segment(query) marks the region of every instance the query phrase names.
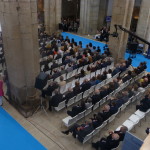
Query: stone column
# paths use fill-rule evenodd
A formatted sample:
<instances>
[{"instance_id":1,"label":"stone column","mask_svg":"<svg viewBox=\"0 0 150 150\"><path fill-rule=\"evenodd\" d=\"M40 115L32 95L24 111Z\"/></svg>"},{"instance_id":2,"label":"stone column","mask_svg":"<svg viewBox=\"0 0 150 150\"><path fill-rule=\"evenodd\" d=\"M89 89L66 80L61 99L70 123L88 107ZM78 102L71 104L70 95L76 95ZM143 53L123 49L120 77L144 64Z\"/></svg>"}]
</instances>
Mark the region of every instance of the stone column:
<instances>
[{"instance_id":1,"label":"stone column","mask_svg":"<svg viewBox=\"0 0 150 150\"><path fill-rule=\"evenodd\" d=\"M141 6L140 9L140 13L138 23L136 32L137 34L138 35L146 40L150 42L150 0L142 0ZM149 46L145 44L144 49L144 51L147 51L148 47Z\"/></svg>"},{"instance_id":2,"label":"stone column","mask_svg":"<svg viewBox=\"0 0 150 150\"><path fill-rule=\"evenodd\" d=\"M59 25L58 27L58 25L61 21L61 14L62 0L44 0L44 14L45 22L46 32L49 34L53 33L58 30Z\"/></svg>"},{"instance_id":3,"label":"stone column","mask_svg":"<svg viewBox=\"0 0 150 150\"><path fill-rule=\"evenodd\" d=\"M131 21L134 5L135 0L114 0L113 7L112 18L110 30L110 33L112 33L115 31L114 24L121 25L125 28L130 30L130 27ZM112 54L116 62L120 60L120 59L124 59L124 55L126 50L126 47L128 39L128 33L126 33L120 30L118 30L118 38L110 36L109 43L109 47Z\"/></svg>"},{"instance_id":4,"label":"stone column","mask_svg":"<svg viewBox=\"0 0 150 150\"><path fill-rule=\"evenodd\" d=\"M97 30L98 24L98 20L99 14L98 16L99 10L99 8L100 0L92 0L94 1L88 0L81 0L80 3L80 24L79 31L77 31L81 34L95 34Z\"/></svg>"},{"instance_id":5,"label":"stone column","mask_svg":"<svg viewBox=\"0 0 150 150\"><path fill-rule=\"evenodd\" d=\"M104 25L106 16L107 16L108 0L100 0L99 10L99 14L97 15L99 15L98 20L98 27L100 28Z\"/></svg>"},{"instance_id":6,"label":"stone column","mask_svg":"<svg viewBox=\"0 0 150 150\"><path fill-rule=\"evenodd\" d=\"M2 33L3 37L4 49L6 61L9 80L12 98L13 99L15 99L17 103L21 103L25 101L26 101L27 96L31 96L36 93L35 92L34 83L35 85L35 79L38 74L40 69L39 64L38 38L38 34L37 13L37 1L35 0L21 0L15 1L10 0L4 1L5 0L0 0L0 21L2 25Z\"/></svg>"}]
</instances>

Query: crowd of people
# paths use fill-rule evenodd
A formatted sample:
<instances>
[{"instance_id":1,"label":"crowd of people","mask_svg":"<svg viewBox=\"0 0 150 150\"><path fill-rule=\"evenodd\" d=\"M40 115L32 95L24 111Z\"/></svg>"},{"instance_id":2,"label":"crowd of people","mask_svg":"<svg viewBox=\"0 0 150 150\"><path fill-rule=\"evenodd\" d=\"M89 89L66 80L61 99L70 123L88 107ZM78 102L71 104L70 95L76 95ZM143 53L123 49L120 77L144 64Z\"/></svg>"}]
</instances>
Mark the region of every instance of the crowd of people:
<instances>
[{"instance_id":1,"label":"crowd of people","mask_svg":"<svg viewBox=\"0 0 150 150\"><path fill-rule=\"evenodd\" d=\"M72 89L70 86L65 94L60 94L59 88L67 84L67 82L62 75L70 72L83 66L88 65L86 69L81 69L81 72L73 77L73 79L79 79L86 76L86 75L99 69L105 68L113 62L109 57L110 53L108 48L102 55L100 47L95 47L90 43L85 47L87 48L82 48L82 42L79 42L78 46L74 39L70 40L67 36L64 40L64 37L55 35L49 36L41 32L39 35L40 39L40 50L42 58L40 62L41 66L44 65L44 72L51 70L49 77L51 81L46 89L43 89L42 94L44 98L46 95L51 96L51 100L49 102L49 111L53 107L57 107L59 103L65 100L66 105L70 99L78 94L87 90L94 85L98 84L104 80L112 77L118 73L124 72L132 63L132 59L129 59L120 63L116 64L114 68L103 72L103 74L99 74L91 79L85 78L82 84L79 80L75 82L75 85ZM116 113L121 106L129 100L133 96L140 91L143 91L146 86L150 83L150 75L148 74L143 76L140 80L133 85L131 85L124 90L109 99L107 104L97 113L92 116L89 120L82 124L76 124L66 131L62 131L62 133L67 134L72 133L73 137L78 138L82 142L84 138L87 134L91 132L99 126L112 115ZM117 88L123 83L135 77L142 72L147 68L146 62L141 62L139 66L131 71L129 69L123 77L118 77L111 82L104 86L99 89L95 89L93 93L85 99L82 100L80 104L73 106L70 110L66 111L69 116L73 117L82 112L91 106L95 104ZM101 138L98 142L92 143L92 147L98 150L100 148L104 150L114 148L118 146L120 141L122 141L126 132L128 129L124 126L118 131L110 131L109 136L105 138ZM138 106L137 104L136 109L141 109L139 110L145 111L150 108L149 101L150 97L147 94ZM56 60L62 58L62 63L58 64ZM54 80L59 77L60 79L60 83ZM52 61L52 66L50 67L47 65Z\"/></svg>"},{"instance_id":2,"label":"crowd of people","mask_svg":"<svg viewBox=\"0 0 150 150\"><path fill-rule=\"evenodd\" d=\"M134 84L132 85L130 85L124 90L109 99L107 104L96 114L95 113L91 119L90 117L90 121L86 121L84 124L78 125L80 124L75 124L74 126L69 129L65 131L62 131L62 133L67 135L70 133L72 133L73 137L77 138L82 142L85 136L90 133L95 129L101 125L102 125L103 122L109 118L109 117L118 112L118 109L132 97L141 91L141 87L142 88L142 92L146 86L150 83L149 76L149 74L148 74L144 76ZM92 147L96 149L97 150L100 148L103 150L111 150L111 149L116 147L119 145L120 141L123 141L125 133L128 130L127 127L123 126L124 127L121 127L119 131L109 132L109 136L106 138L102 138L98 141L94 143L92 143ZM148 111L146 110L150 109L150 93L149 93L147 94L146 94L144 99L142 99L142 102L145 101L147 106L145 110L143 111ZM81 109L80 110L84 111L87 106L88 106L89 102L85 101L85 103L82 101L80 106L77 106ZM100 93L97 89L94 94L95 96L95 93L97 97ZM149 133L149 128L147 128L146 133ZM98 100L102 99L100 97L100 96L99 96ZM72 110L76 107L74 106L73 106ZM134 75L134 71L133 69L133 73ZM119 86L119 81L118 84ZM142 85L141 83L142 81Z\"/></svg>"}]
</instances>

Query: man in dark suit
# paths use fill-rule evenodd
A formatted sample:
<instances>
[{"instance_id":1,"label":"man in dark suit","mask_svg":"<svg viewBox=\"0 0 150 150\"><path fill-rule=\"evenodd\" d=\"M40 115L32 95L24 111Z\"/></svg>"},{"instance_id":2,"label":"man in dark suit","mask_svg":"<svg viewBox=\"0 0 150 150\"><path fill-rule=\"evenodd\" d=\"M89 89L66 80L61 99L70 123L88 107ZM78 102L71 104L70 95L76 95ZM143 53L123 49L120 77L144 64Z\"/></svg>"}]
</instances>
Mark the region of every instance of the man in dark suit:
<instances>
[{"instance_id":1,"label":"man in dark suit","mask_svg":"<svg viewBox=\"0 0 150 150\"><path fill-rule=\"evenodd\" d=\"M128 71L128 74L122 79L123 83L124 83L132 78L132 72L130 71Z\"/></svg>"},{"instance_id":2,"label":"man in dark suit","mask_svg":"<svg viewBox=\"0 0 150 150\"><path fill-rule=\"evenodd\" d=\"M100 97L101 99L108 95L107 87L105 86L101 88L100 93Z\"/></svg>"},{"instance_id":3,"label":"man in dark suit","mask_svg":"<svg viewBox=\"0 0 150 150\"><path fill-rule=\"evenodd\" d=\"M95 90L94 94L91 98L92 100L92 104L96 104L100 99L100 92L97 88L97 90Z\"/></svg>"},{"instance_id":4,"label":"man in dark suit","mask_svg":"<svg viewBox=\"0 0 150 150\"><path fill-rule=\"evenodd\" d=\"M42 90L42 97L46 98L45 97L45 95L50 96L51 96L53 91L59 87L58 83L56 82L50 82L47 88Z\"/></svg>"},{"instance_id":5,"label":"man in dark suit","mask_svg":"<svg viewBox=\"0 0 150 150\"><path fill-rule=\"evenodd\" d=\"M89 79L85 79L83 83L81 85L81 91L83 92L89 89L90 89L91 85L89 81L87 80Z\"/></svg>"},{"instance_id":6,"label":"man in dark suit","mask_svg":"<svg viewBox=\"0 0 150 150\"><path fill-rule=\"evenodd\" d=\"M55 91L55 94L49 102L49 109L51 112L52 108L53 107L57 107L59 103L63 101L63 96L60 92L59 94L59 90L57 88Z\"/></svg>"},{"instance_id":7,"label":"man in dark suit","mask_svg":"<svg viewBox=\"0 0 150 150\"><path fill-rule=\"evenodd\" d=\"M111 115L110 110L110 106L109 105L105 105L103 108L102 112L99 112L98 115L100 115L102 117L103 121L107 120Z\"/></svg>"},{"instance_id":8,"label":"man in dark suit","mask_svg":"<svg viewBox=\"0 0 150 150\"><path fill-rule=\"evenodd\" d=\"M140 109L138 110L145 112L149 109L150 109L150 95L146 95L145 98L140 101L140 105L138 105L136 106L136 110Z\"/></svg>"},{"instance_id":9,"label":"man in dark suit","mask_svg":"<svg viewBox=\"0 0 150 150\"><path fill-rule=\"evenodd\" d=\"M52 76L53 81L54 80L58 77L61 76L60 70L59 72L57 69L54 69L54 74Z\"/></svg>"},{"instance_id":10,"label":"man in dark suit","mask_svg":"<svg viewBox=\"0 0 150 150\"><path fill-rule=\"evenodd\" d=\"M73 117L82 112L86 109L85 102L83 101L82 100L81 105L74 106L72 107L72 111L67 111L67 114L72 117Z\"/></svg>"},{"instance_id":11,"label":"man in dark suit","mask_svg":"<svg viewBox=\"0 0 150 150\"><path fill-rule=\"evenodd\" d=\"M126 68L126 64L124 63L122 63L120 67L121 74L123 72L128 68Z\"/></svg>"},{"instance_id":12,"label":"man in dark suit","mask_svg":"<svg viewBox=\"0 0 150 150\"><path fill-rule=\"evenodd\" d=\"M114 148L118 147L120 141L119 138L120 138L118 134L117 133L113 133L114 134L110 134L112 135L107 137L108 138L101 138L101 140L96 142L97 143L92 143L92 147L96 149L97 150L100 148L102 150L110 150Z\"/></svg>"},{"instance_id":13,"label":"man in dark suit","mask_svg":"<svg viewBox=\"0 0 150 150\"><path fill-rule=\"evenodd\" d=\"M74 93L72 88L68 88L68 92L63 99L66 100L66 105L70 99L74 97Z\"/></svg>"},{"instance_id":14,"label":"man in dark suit","mask_svg":"<svg viewBox=\"0 0 150 150\"><path fill-rule=\"evenodd\" d=\"M112 76L116 75L119 71L120 73L120 71L119 67L120 69L119 64L116 64L115 68L112 73Z\"/></svg>"},{"instance_id":15,"label":"man in dark suit","mask_svg":"<svg viewBox=\"0 0 150 150\"><path fill-rule=\"evenodd\" d=\"M76 124L69 129L70 130L62 131L62 133L67 135L71 132L74 138L76 138L76 135L78 135L79 142L80 140L82 142L85 136L92 132L93 131L93 127L91 123L84 123L86 124L82 124L80 125Z\"/></svg>"}]
</instances>

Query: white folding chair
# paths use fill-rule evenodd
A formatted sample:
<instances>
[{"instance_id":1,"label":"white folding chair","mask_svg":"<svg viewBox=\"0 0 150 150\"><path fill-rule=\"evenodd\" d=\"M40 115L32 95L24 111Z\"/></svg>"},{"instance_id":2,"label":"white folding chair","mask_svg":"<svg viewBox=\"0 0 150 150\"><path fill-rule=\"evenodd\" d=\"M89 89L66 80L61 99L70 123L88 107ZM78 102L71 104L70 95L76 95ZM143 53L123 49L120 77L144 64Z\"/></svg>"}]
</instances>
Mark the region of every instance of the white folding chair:
<instances>
[{"instance_id":1,"label":"white folding chair","mask_svg":"<svg viewBox=\"0 0 150 150\"><path fill-rule=\"evenodd\" d=\"M108 121L109 123L113 121L115 118L115 114L111 116Z\"/></svg>"},{"instance_id":2,"label":"white folding chair","mask_svg":"<svg viewBox=\"0 0 150 150\"><path fill-rule=\"evenodd\" d=\"M90 79L90 74L86 75L86 78L89 79Z\"/></svg>"},{"instance_id":3,"label":"white folding chair","mask_svg":"<svg viewBox=\"0 0 150 150\"><path fill-rule=\"evenodd\" d=\"M62 86L60 88L60 93L63 94L66 90L66 85Z\"/></svg>"},{"instance_id":4,"label":"white folding chair","mask_svg":"<svg viewBox=\"0 0 150 150\"><path fill-rule=\"evenodd\" d=\"M87 109L86 108L85 115L86 116L92 112L92 109L93 105L91 106Z\"/></svg>"},{"instance_id":5,"label":"white folding chair","mask_svg":"<svg viewBox=\"0 0 150 150\"><path fill-rule=\"evenodd\" d=\"M83 77L79 79L80 85L82 84L85 78L86 77Z\"/></svg>"},{"instance_id":6,"label":"white folding chair","mask_svg":"<svg viewBox=\"0 0 150 150\"><path fill-rule=\"evenodd\" d=\"M97 70L96 72L96 76L100 74L100 70Z\"/></svg>"},{"instance_id":7,"label":"white folding chair","mask_svg":"<svg viewBox=\"0 0 150 150\"><path fill-rule=\"evenodd\" d=\"M77 115L78 117L77 116L77 121L83 118L84 118L84 117L86 110L82 112Z\"/></svg>"},{"instance_id":8,"label":"white folding chair","mask_svg":"<svg viewBox=\"0 0 150 150\"><path fill-rule=\"evenodd\" d=\"M72 82L68 82L66 85L66 92L68 89L69 88L73 87L72 86Z\"/></svg>"},{"instance_id":9,"label":"white folding chair","mask_svg":"<svg viewBox=\"0 0 150 150\"><path fill-rule=\"evenodd\" d=\"M63 119L62 120L62 121L66 127L70 127L71 126L75 123L76 123L77 117L77 115L74 117L69 116Z\"/></svg>"},{"instance_id":10,"label":"white folding chair","mask_svg":"<svg viewBox=\"0 0 150 150\"><path fill-rule=\"evenodd\" d=\"M65 81L66 79L66 73L61 75L61 77L62 75Z\"/></svg>"},{"instance_id":11,"label":"white folding chair","mask_svg":"<svg viewBox=\"0 0 150 150\"><path fill-rule=\"evenodd\" d=\"M93 110L96 110L99 106L99 102L98 102L93 106Z\"/></svg>"},{"instance_id":12,"label":"white folding chair","mask_svg":"<svg viewBox=\"0 0 150 150\"><path fill-rule=\"evenodd\" d=\"M90 78L95 77L95 72L93 72L90 74Z\"/></svg>"},{"instance_id":13,"label":"white folding chair","mask_svg":"<svg viewBox=\"0 0 150 150\"><path fill-rule=\"evenodd\" d=\"M84 92L80 93L76 96L75 102L77 102L81 100L82 98L83 93Z\"/></svg>"},{"instance_id":14,"label":"white folding chair","mask_svg":"<svg viewBox=\"0 0 150 150\"><path fill-rule=\"evenodd\" d=\"M134 126L134 123L132 121L128 120L126 120L123 124L124 127L125 125L128 129L128 131L132 130Z\"/></svg>"},{"instance_id":15,"label":"white folding chair","mask_svg":"<svg viewBox=\"0 0 150 150\"><path fill-rule=\"evenodd\" d=\"M87 66L86 64L83 68L84 71L87 71L88 64Z\"/></svg>"},{"instance_id":16,"label":"white folding chair","mask_svg":"<svg viewBox=\"0 0 150 150\"><path fill-rule=\"evenodd\" d=\"M73 70L71 77L74 77L77 73L77 69Z\"/></svg>"},{"instance_id":17,"label":"white folding chair","mask_svg":"<svg viewBox=\"0 0 150 150\"><path fill-rule=\"evenodd\" d=\"M60 77L56 77L58 78L55 78L54 82L55 81L59 83L60 81Z\"/></svg>"},{"instance_id":18,"label":"white folding chair","mask_svg":"<svg viewBox=\"0 0 150 150\"><path fill-rule=\"evenodd\" d=\"M82 144L84 144L91 139L94 132L93 130L90 134L86 135L84 139L83 140Z\"/></svg>"},{"instance_id":19,"label":"white folding chair","mask_svg":"<svg viewBox=\"0 0 150 150\"><path fill-rule=\"evenodd\" d=\"M86 90L83 94L83 99L87 97L89 94L89 90Z\"/></svg>"},{"instance_id":20,"label":"white folding chair","mask_svg":"<svg viewBox=\"0 0 150 150\"><path fill-rule=\"evenodd\" d=\"M68 101L67 106L68 107L75 103L75 100L76 96L72 98Z\"/></svg>"},{"instance_id":21,"label":"white folding chair","mask_svg":"<svg viewBox=\"0 0 150 150\"><path fill-rule=\"evenodd\" d=\"M140 119L137 115L133 114L129 117L129 120L133 122L134 124L135 125L139 123Z\"/></svg>"},{"instance_id":22,"label":"white folding chair","mask_svg":"<svg viewBox=\"0 0 150 150\"><path fill-rule=\"evenodd\" d=\"M77 72L79 74L81 71L83 67L80 67Z\"/></svg>"},{"instance_id":23,"label":"white folding chair","mask_svg":"<svg viewBox=\"0 0 150 150\"><path fill-rule=\"evenodd\" d=\"M102 68L101 71L101 75L102 75L106 68Z\"/></svg>"},{"instance_id":24,"label":"white folding chair","mask_svg":"<svg viewBox=\"0 0 150 150\"><path fill-rule=\"evenodd\" d=\"M60 103L58 103L60 104L56 107L53 108L57 111L63 110L61 109L65 108L65 102L67 101L64 101Z\"/></svg>"},{"instance_id":25,"label":"white folding chair","mask_svg":"<svg viewBox=\"0 0 150 150\"><path fill-rule=\"evenodd\" d=\"M70 73L67 73L67 77L66 78L67 80L71 78L72 76L72 72L68 72Z\"/></svg>"},{"instance_id":26,"label":"white folding chair","mask_svg":"<svg viewBox=\"0 0 150 150\"><path fill-rule=\"evenodd\" d=\"M95 85L93 86L89 89L89 94L93 93L94 91Z\"/></svg>"},{"instance_id":27,"label":"white folding chair","mask_svg":"<svg viewBox=\"0 0 150 150\"><path fill-rule=\"evenodd\" d=\"M125 110L126 106L124 103L120 108L120 110L121 112Z\"/></svg>"},{"instance_id":28,"label":"white folding chair","mask_svg":"<svg viewBox=\"0 0 150 150\"><path fill-rule=\"evenodd\" d=\"M136 115L141 119L145 117L145 112L143 112L139 110L137 110L134 114Z\"/></svg>"}]
</instances>

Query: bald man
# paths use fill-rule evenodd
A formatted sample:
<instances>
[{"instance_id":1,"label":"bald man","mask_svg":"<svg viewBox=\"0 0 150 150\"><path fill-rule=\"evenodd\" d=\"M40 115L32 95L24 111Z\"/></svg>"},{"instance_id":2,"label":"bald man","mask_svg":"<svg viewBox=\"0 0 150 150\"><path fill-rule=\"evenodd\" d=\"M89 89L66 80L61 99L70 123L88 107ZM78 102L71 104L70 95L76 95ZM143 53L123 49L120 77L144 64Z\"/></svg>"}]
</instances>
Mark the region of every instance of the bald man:
<instances>
[{"instance_id":1,"label":"bald man","mask_svg":"<svg viewBox=\"0 0 150 150\"><path fill-rule=\"evenodd\" d=\"M97 143L92 143L92 147L96 149L97 150L100 148L102 150L110 150L114 148L118 147L120 141L119 138L120 138L118 134L117 133L113 133L114 134L110 134L112 135L107 137L108 138L101 138L101 140L96 142Z\"/></svg>"}]
</instances>

